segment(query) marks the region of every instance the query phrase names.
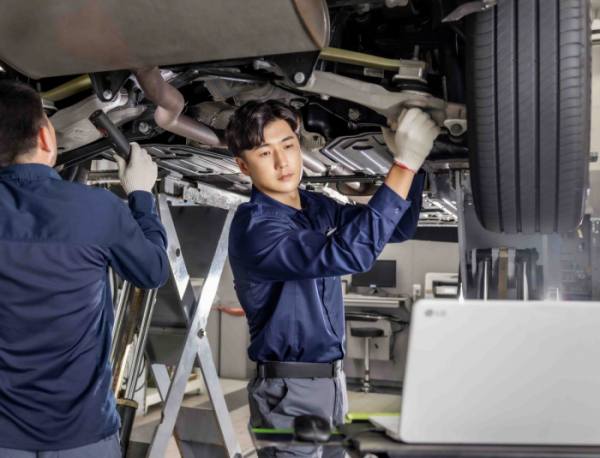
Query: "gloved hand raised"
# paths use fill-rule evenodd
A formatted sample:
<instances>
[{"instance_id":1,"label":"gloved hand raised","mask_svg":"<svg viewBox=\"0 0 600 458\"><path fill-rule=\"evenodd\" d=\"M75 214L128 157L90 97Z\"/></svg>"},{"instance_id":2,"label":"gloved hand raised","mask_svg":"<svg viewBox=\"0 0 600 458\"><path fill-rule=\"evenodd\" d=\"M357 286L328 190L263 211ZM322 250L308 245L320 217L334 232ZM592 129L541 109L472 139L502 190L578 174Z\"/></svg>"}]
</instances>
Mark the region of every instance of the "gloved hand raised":
<instances>
[{"instance_id":1,"label":"gloved hand raised","mask_svg":"<svg viewBox=\"0 0 600 458\"><path fill-rule=\"evenodd\" d=\"M122 186L126 193L129 194L134 191L144 191L151 192L156 181L158 172L156 163L153 162L150 155L136 143L131 143L131 152L129 164L119 156L115 155L119 170L119 177Z\"/></svg>"},{"instance_id":2,"label":"gloved hand raised","mask_svg":"<svg viewBox=\"0 0 600 458\"><path fill-rule=\"evenodd\" d=\"M433 146L433 142L440 132L439 128L427 113L418 108L413 108L407 111L403 111L398 120L398 126L396 132L386 128L382 129L384 137L388 147L394 155L395 163L402 167L417 173L419 169L430 152Z\"/></svg>"}]
</instances>

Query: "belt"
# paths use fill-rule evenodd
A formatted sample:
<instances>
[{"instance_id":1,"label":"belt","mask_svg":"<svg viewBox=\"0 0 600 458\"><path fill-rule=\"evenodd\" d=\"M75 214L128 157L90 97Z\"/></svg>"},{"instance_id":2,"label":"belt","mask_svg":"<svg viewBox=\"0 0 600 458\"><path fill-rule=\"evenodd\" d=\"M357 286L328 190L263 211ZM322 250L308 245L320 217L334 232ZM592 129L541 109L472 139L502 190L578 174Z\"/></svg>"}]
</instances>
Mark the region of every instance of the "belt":
<instances>
[{"instance_id":1,"label":"belt","mask_svg":"<svg viewBox=\"0 0 600 458\"><path fill-rule=\"evenodd\" d=\"M339 360L332 363L314 363L292 362L279 362L257 363L257 377L262 378L334 378L341 374L343 370L343 361Z\"/></svg>"}]
</instances>

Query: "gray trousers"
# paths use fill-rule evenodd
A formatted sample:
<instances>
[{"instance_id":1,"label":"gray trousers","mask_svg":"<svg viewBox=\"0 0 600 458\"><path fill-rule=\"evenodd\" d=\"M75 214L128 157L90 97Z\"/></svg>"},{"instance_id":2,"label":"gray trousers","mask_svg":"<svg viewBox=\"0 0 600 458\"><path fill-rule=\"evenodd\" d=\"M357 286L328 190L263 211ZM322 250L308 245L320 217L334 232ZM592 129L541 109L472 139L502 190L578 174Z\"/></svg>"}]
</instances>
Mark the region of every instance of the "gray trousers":
<instances>
[{"instance_id":1,"label":"gray trousers","mask_svg":"<svg viewBox=\"0 0 600 458\"><path fill-rule=\"evenodd\" d=\"M122 454L119 435L118 432L113 435L95 443L84 446L66 450L54 451L30 451L2 448L0 446L0 458L121 458Z\"/></svg>"},{"instance_id":2,"label":"gray trousers","mask_svg":"<svg viewBox=\"0 0 600 458\"><path fill-rule=\"evenodd\" d=\"M250 423L253 428L282 429L292 429L292 424L294 417L302 415L317 415L329 420L333 430L337 424L343 424L348 405L347 400L345 373L335 378L307 379L262 379L255 377L251 379L248 385L249 401L251 416ZM267 447L258 452L258 456L262 458L271 457L343 457L344 453L341 447L321 447L317 449L312 445L303 446Z\"/></svg>"}]
</instances>

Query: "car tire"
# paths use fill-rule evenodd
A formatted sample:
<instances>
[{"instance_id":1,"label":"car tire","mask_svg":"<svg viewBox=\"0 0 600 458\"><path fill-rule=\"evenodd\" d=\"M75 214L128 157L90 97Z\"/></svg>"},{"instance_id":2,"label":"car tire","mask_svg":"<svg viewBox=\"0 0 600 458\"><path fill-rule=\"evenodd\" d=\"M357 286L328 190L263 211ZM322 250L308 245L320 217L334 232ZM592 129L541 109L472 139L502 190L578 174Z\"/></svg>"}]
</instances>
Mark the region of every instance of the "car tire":
<instances>
[{"instance_id":1,"label":"car tire","mask_svg":"<svg viewBox=\"0 0 600 458\"><path fill-rule=\"evenodd\" d=\"M496 6L467 18L467 89L469 157L473 198L479 221L488 231L508 233L564 233L575 229L582 220L589 179L591 87L591 29L589 0L499 0Z\"/></svg>"}]
</instances>

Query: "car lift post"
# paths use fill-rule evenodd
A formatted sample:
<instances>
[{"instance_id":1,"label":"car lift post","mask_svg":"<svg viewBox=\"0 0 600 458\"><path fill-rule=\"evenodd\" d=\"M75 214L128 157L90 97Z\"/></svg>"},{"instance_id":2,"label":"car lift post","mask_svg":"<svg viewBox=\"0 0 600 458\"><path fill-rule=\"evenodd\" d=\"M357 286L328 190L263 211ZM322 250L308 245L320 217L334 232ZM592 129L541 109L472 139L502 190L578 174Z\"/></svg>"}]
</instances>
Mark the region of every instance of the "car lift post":
<instances>
[{"instance_id":1,"label":"car lift post","mask_svg":"<svg viewBox=\"0 0 600 458\"><path fill-rule=\"evenodd\" d=\"M476 217L470 186L470 179L466 171L456 171L454 180L457 206L460 265L460 276L464 299L505 299L524 300L535 299L542 300L546 299L557 300L561 286L560 235L524 234L509 234L490 232L483 228Z\"/></svg>"}]
</instances>

